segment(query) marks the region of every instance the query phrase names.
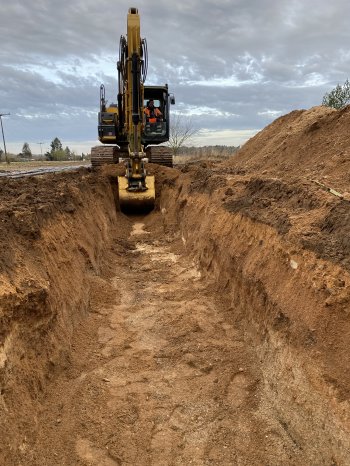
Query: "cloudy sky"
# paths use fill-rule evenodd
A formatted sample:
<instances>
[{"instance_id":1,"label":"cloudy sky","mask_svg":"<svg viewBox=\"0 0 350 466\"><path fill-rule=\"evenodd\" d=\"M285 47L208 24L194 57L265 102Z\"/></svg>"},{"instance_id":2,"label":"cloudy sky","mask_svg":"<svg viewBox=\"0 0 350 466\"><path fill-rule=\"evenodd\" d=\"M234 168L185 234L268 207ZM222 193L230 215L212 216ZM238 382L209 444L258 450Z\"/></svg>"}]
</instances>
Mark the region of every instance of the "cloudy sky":
<instances>
[{"instance_id":1,"label":"cloudy sky","mask_svg":"<svg viewBox=\"0 0 350 466\"><path fill-rule=\"evenodd\" d=\"M118 56L120 34L126 34L126 17L129 6L137 7L141 16L141 36L147 38L149 54L149 70L146 84L168 84L176 99L174 111L191 116L193 123L200 131L195 143L199 145L214 144L239 145L278 116L295 109L306 108L320 104L324 93L350 77L350 27L350 2L346 0L188 0L139 0L133 3L125 0L37 0L30 2L23 0L0 0L0 113L10 112L12 116L3 118L8 150L18 152L26 140L34 153L40 153L38 142L44 142L43 150L48 148L50 141L56 136L79 153L96 144L100 83L105 83L107 99L116 101L117 83L116 63Z\"/></svg>"}]
</instances>

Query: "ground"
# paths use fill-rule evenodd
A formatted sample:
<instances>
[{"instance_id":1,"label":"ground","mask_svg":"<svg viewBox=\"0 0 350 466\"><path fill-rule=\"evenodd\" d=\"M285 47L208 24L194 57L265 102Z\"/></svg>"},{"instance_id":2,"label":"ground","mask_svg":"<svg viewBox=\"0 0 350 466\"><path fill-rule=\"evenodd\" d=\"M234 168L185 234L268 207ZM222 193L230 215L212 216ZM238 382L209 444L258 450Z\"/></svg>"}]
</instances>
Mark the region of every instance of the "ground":
<instances>
[{"instance_id":1,"label":"ground","mask_svg":"<svg viewBox=\"0 0 350 466\"><path fill-rule=\"evenodd\" d=\"M3 160L0 164L0 172L16 171L29 170L36 168L40 168L65 167L69 166L72 167L84 165L88 166L91 163L88 161L81 161L83 160L75 161L46 161L32 160L34 161L19 162L15 162L7 163Z\"/></svg>"},{"instance_id":2,"label":"ground","mask_svg":"<svg viewBox=\"0 0 350 466\"><path fill-rule=\"evenodd\" d=\"M260 392L261 374L253 352L228 314L226 300L216 299L211 283L202 279L200 271L192 261L185 256L182 242L162 233L160 214L150 218L138 219L130 225L132 229L122 246L112 253L104 276L91 278L93 294L90 306L90 314L75 336L70 368L55 383L46 399L39 422L40 431L34 448L26 447L26 462L31 455L33 464L91 465L146 464L243 464L279 464L292 456L298 457L298 450L279 423L273 419ZM268 450L271 441L274 445L273 453ZM254 440L246 431L254 432ZM265 411L259 412L260 404Z\"/></svg>"},{"instance_id":3,"label":"ground","mask_svg":"<svg viewBox=\"0 0 350 466\"><path fill-rule=\"evenodd\" d=\"M348 170L350 163L346 131L350 113L320 107L283 116L253 138L236 155L223 163L200 161L175 169L150 165L148 169L156 178L157 201L154 211L146 216L128 216L118 210L116 175L122 171L122 165L93 172L84 167L73 173L59 173L23 179L1 179L0 232L3 239L0 251L1 280L0 291L0 402L1 464L12 465L273 465L347 466L350 462L350 439L348 350L350 341L349 307L350 289Z\"/></svg>"}]
</instances>

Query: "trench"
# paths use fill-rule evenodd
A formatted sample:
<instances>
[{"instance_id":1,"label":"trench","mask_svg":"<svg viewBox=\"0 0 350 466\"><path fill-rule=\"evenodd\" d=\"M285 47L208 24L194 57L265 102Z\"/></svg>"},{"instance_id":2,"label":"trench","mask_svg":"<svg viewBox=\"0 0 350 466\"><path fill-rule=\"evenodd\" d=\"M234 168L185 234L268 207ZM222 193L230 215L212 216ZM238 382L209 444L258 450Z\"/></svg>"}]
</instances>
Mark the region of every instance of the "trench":
<instances>
[{"instance_id":1,"label":"trench","mask_svg":"<svg viewBox=\"0 0 350 466\"><path fill-rule=\"evenodd\" d=\"M320 374L309 328L297 316L303 298L311 306L318 306L317 299L308 286L307 275L290 265L301 261L301 256L284 243L274 229L238 215L233 216L223 209L218 200L203 193L193 193L185 181L171 170L165 170L170 181L163 183L156 211L144 217L127 217L116 210L113 184L102 177L85 188L84 201L79 205L79 193L74 190L70 202L77 203L73 212L66 212L44 224L36 259L42 266L21 305L34 301L36 316L27 321L22 316L9 329L0 361L4 373L1 405L4 420L3 464L12 465L248 465L345 465L349 463L349 429L346 400L341 402ZM306 291L301 299L296 292L300 287ZM278 271L279 282L271 271ZM63 231L58 242L57 231Z\"/></svg>"}]
</instances>

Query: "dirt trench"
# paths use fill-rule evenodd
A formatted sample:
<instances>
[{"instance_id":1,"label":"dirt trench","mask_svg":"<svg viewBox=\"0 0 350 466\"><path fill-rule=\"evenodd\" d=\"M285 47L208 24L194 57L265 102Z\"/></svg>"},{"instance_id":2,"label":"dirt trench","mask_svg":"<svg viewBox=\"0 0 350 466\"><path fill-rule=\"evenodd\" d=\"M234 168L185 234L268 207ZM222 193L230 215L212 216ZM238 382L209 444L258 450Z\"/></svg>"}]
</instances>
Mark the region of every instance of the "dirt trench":
<instances>
[{"instance_id":1,"label":"dirt trench","mask_svg":"<svg viewBox=\"0 0 350 466\"><path fill-rule=\"evenodd\" d=\"M159 198L155 212L143 218L125 216L115 209L115 173L59 175L60 189L39 180L33 190L52 191L50 204L41 203L29 214L17 209L21 224L11 217L10 227L18 234L16 261L3 254L1 299L2 309L3 346L0 354L2 462L7 465L267 465L349 465L349 427L346 366L334 363L348 343L339 339L331 354L326 335L334 336L335 321L347 324L345 314L339 315L334 306L344 305L343 287L330 296L323 282L339 277L338 265L318 258L295 241L283 237L276 225L253 218L235 204L226 186L231 177L219 177L210 191L212 173L204 167L199 174L197 168L181 173L175 170L155 168ZM10 185L14 191L20 187L13 181ZM205 190L200 179L206 177Z\"/></svg>"}]
</instances>

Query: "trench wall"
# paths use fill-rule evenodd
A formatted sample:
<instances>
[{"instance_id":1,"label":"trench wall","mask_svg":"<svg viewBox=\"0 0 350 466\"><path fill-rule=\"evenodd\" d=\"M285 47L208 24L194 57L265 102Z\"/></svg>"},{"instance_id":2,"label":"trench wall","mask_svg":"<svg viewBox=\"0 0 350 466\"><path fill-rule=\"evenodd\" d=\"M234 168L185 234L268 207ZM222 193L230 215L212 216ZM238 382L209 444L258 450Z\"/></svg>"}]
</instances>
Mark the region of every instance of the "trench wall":
<instances>
[{"instance_id":1,"label":"trench wall","mask_svg":"<svg viewBox=\"0 0 350 466\"><path fill-rule=\"evenodd\" d=\"M298 450L302 452L307 465L348 465L350 456L350 423L348 395L347 346L346 339L331 330L340 327L346 335L348 331L347 313L348 305L348 294L344 297L344 289L329 291L328 277L349 277L345 271L334 265L317 259L311 252L304 250L295 242L284 238L271 227L252 220L238 213L233 214L224 209L220 196L196 193L191 189L191 180L181 176L174 186L163 189L160 203L165 229L171 230L178 229L189 255L193 257L208 280L214 281L218 293L227 304L232 320L255 350L262 369L260 409L264 409L264 399L274 408L276 417Z\"/></svg>"},{"instance_id":2,"label":"trench wall","mask_svg":"<svg viewBox=\"0 0 350 466\"><path fill-rule=\"evenodd\" d=\"M11 464L12 452L22 448L34 441L40 404L48 382L69 363L70 348L74 341L74 329L86 315L90 297L90 278L98 274L109 247L117 216L114 193L109 179L83 172L79 174L50 176L43 179L10 181L3 191L12 192L12 198L18 201L12 206L9 200L9 220L6 226L7 231L1 265L0 302L0 464ZM8 212L2 212L3 222ZM8 258L5 251L10 251Z\"/></svg>"}]
</instances>

